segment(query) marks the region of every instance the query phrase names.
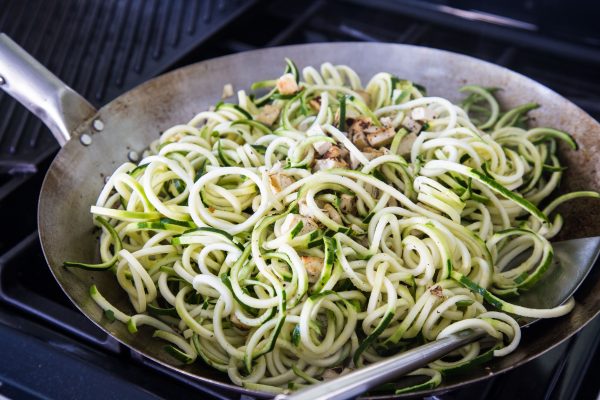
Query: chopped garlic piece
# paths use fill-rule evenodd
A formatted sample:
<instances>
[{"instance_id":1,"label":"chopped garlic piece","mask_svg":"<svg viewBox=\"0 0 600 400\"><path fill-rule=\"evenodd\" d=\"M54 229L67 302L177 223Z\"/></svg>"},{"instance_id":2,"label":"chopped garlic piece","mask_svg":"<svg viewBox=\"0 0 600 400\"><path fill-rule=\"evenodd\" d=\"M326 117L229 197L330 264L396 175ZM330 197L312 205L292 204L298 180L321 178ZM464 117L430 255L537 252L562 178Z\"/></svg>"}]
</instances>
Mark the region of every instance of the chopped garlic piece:
<instances>
[{"instance_id":1,"label":"chopped garlic piece","mask_svg":"<svg viewBox=\"0 0 600 400\"><path fill-rule=\"evenodd\" d=\"M228 98L234 95L234 90L232 84L229 83L229 84L224 85L222 95L222 99Z\"/></svg>"},{"instance_id":2,"label":"chopped garlic piece","mask_svg":"<svg viewBox=\"0 0 600 400\"><path fill-rule=\"evenodd\" d=\"M280 113L281 107L274 105L265 105L261 110L256 119L258 121L266 125L271 126L275 123L278 118Z\"/></svg>"},{"instance_id":3,"label":"chopped garlic piece","mask_svg":"<svg viewBox=\"0 0 600 400\"><path fill-rule=\"evenodd\" d=\"M319 279L324 263L324 259L319 257L307 256L302 256L301 259L303 263L308 275L308 279L310 283L315 283Z\"/></svg>"},{"instance_id":4,"label":"chopped garlic piece","mask_svg":"<svg viewBox=\"0 0 600 400\"><path fill-rule=\"evenodd\" d=\"M276 86L280 94L285 95L290 95L298 92L299 88L294 76L290 73L282 75L277 81Z\"/></svg>"},{"instance_id":5,"label":"chopped garlic piece","mask_svg":"<svg viewBox=\"0 0 600 400\"><path fill-rule=\"evenodd\" d=\"M301 236L311 232L319 228L313 218L307 217L301 215L295 214L288 214L285 219L281 226L282 233L287 233L291 231L299 222L303 222L303 226L301 230L296 236Z\"/></svg>"}]
</instances>

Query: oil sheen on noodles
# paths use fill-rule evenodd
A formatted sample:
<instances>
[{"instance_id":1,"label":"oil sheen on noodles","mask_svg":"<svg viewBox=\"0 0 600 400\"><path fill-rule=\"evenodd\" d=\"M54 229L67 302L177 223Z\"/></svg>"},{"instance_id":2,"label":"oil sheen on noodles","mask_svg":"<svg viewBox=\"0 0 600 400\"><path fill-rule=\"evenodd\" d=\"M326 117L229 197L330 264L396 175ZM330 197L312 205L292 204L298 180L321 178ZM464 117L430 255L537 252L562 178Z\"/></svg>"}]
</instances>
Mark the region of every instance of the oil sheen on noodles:
<instances>
[{"instance_id":1,"label":"oil sheen on noodles","mask_svg":"<svg viewBox=\"0 0 600 400\"><path fill-rule=\"evenodd\" d=\"M68 261L65 266L112 272L133 306L128 310L118 310L93 285L89 292L108 318L126 324L133 335L144 324L164 344L174 363L203 362L227 374L233 383L255 390L277 392L301 388L465 328L483 328L497 341L486 346L476 342L413 373L422 376L421 383L410 387L392 387L397 393L433 387L441 383L442 373L457 372L511 352L518 346L521 335L515 316L550 318L562 316L573 308L573 299L554 309L531 309L513 305L506 299L532 287L549 266L553 253L549 240L559 232L564 220L553 210L564 201L583 196L599 197L594 192L576 192L548 200L564 172L557 156L557 141L577 149L569 134L547 127L528 128L527 113L538 106L530 103L502 112L495 96L500 89L464 86L464 100L459 106L442 97L428 97L424 88L385 72L374 75L365 87L351 67L327 63L300 71L287 59L283 76L251 85L260 96L237 91L237 104L221 102L184 124L167 129L149 148L140 164L124 163L107 182L91 210L101 231L99 265ZM524 252L531 254L514 268L511 261Z\"/></svg>"}]
</instances>

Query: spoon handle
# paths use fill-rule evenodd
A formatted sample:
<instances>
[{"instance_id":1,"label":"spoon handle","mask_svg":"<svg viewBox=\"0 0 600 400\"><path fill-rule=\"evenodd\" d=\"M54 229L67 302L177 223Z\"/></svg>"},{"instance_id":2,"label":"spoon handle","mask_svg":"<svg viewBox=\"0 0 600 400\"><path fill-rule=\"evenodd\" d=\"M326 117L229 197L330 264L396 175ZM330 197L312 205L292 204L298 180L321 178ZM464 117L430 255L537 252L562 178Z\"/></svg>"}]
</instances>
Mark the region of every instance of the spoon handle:
<instances>
[{"instance_id":1,"label":"spoon handle","mask_svg":"<svg viewBox=\"0 0 600 400\"><path fill-rule=\"evenodd\" d=\"M287 395L277 395L274 400L341 400L353 398L380 384L390 381L392 378L406 374L440 358L461 347L486 336L485 331L468 329L412 349L385 360L378 362L331 380L311 386L297 392Z\"/></svg>"}]
</instances>

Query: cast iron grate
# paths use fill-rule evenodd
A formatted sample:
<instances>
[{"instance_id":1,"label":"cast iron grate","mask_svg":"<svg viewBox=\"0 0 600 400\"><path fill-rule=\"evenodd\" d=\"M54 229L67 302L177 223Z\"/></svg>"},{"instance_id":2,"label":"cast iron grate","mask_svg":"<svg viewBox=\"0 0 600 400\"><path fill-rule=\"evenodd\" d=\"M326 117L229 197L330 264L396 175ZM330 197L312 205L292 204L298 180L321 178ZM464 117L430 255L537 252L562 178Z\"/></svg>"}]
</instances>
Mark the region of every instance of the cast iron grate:
<instances>
[{"instance_id":1,"label":"cast iron grate","mask_svg":"<svg viewBox=\"0 0 600 400\"><path fill-rule=\"evenodd\" d=\"M104 1L50 0L4 0L0 17L0 31L5 32L69 85L82 94L96 106L100 106L127 90L162 72L225 25L256 0L169 0L110 0ZM4 93L0 93L0 173L4 174L0 180L0 200L13 187L8 182L12 176L35 171L39 163L57 150L58 146L45 127L25 109Z\"/></svg>"},{"instance_id":2,"label":"cast iron grate","mask_svg":"<svg viewBox=\"0 0 600 400\"><path fill-rule=\"evenodd\" d=\"M502 65L522 73L550 87L580 106L594 117L600 120L600 45L585 44L545 35L533 30L495 24L461 18L449 9L434 4L443 2L404 0L378 0L374 1L356 0L336 1L304 0L291 3L288 7L281 7L277 1L268 1L259 9L253 9L237 22L235 27L229 27L217 36L218 40L206 49L184 60L188 62L261 47L300 43L336 41L379 41L405 43L439 48L469 55ZM235 34L236 29L244 29L244 36ZM262 26L260 30L249 29L258 24Z\"/></svg>"}]
</instances>

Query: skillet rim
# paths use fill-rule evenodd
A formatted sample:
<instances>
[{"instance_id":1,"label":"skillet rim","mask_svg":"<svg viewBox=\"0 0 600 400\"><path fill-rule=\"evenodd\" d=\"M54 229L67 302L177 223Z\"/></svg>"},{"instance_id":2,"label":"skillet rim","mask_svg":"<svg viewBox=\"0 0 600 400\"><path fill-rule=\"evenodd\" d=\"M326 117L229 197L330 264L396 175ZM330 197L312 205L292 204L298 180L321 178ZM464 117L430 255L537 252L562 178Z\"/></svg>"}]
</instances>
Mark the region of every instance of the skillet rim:
<instances>
[{"instance_id":1,"label":"skillet rim","mask_svg":"<svg viewBox=\"0 0 600 400\"><path fill-rule=\"evenodd\" d=\"M600 132L600 124L582 109L553 90L522 74L478 58L449 51L429 47L394 43L328 42L326 43L300 44L252 50L213 58L176 69L151 79L124 93L99 109L97 114L85 121L74 131L71 139L57 154L44 177L38 203L38 230L44 256L52 274L63 291L79 311L107 334L128 348L161 365L188 377L224 389L258 397L272 397L270 393L251 390L228 383L197 375L164 361L148 355L115 335L107 328L88 314L70 293L54 271L58 268L62 268L62 264L52 262L46 250L52 246L52 235L41 221L47 212L47 193L52 190L49 178L66 154L75 146L79 146L79 136L90 128L91 121L115 107L130 103L129 99L138 97L137 94L164 81L168 81L178 74L186 74L190 71L201 69L213 63L234 62L238 59L243 60L249 54L266 54L277 51L286 51L293 54L295 49L324 47L325 48L350 46L361 47L387 47L391 49L413 49L418 52L426 52L430 56L441 54L451 57L459 62L474 62L487 70L500 71L519 81L548 93L552 101L561 101L578 111L576 117L585 117ZM600 313L600 308L594 312L562 338L538 353L524 358L513 364L492 373L428 390L398 395L391 394L362 397L372 399L397 398L406 398L444 393L466 385L481 381L513 369L544 354L562 343L583 328ZM536 325L548 325L551 321L540 321ZM533 329L529 328L522 335L528 334ZM555 321L565 320L565 316Z\"/></svg>"}]
</instances>

